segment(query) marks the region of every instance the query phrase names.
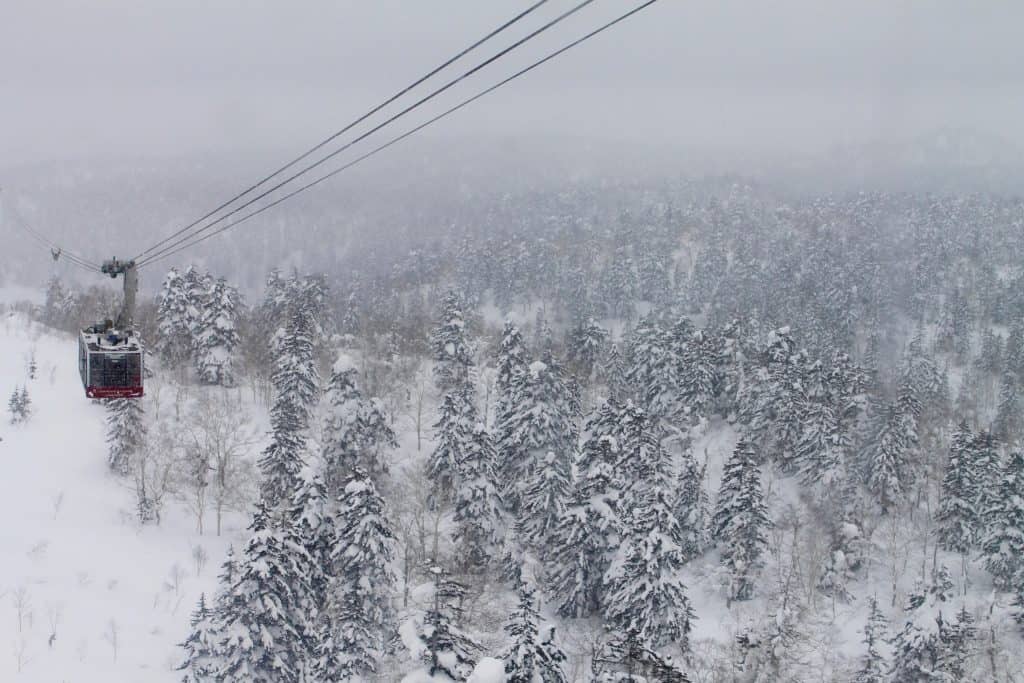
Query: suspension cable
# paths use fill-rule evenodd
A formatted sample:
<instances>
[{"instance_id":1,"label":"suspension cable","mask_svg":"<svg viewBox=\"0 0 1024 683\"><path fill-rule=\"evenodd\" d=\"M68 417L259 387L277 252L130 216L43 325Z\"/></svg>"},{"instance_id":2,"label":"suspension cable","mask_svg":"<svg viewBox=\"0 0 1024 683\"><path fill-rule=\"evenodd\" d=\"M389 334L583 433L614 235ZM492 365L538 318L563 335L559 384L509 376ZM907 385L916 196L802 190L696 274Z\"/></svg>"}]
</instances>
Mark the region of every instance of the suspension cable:
<instances>
[{"instance_id":1,"label":"suspension cable","mask_svg":"<svg viewBox=\"0 0 1024 683\"><path fill-rule=\"evenodd\" d=\"M56 246L51 243L44 238L39 237L26 226L19 226L24 229L28 235L44 248L50 250L51 254L56 253L58 258L63 257L71 264L93 273L100 272L100 267L82 259L71 252L65 251L62 247Z\"/></svg>"},{"instance_id":2,"label":"suspension cable","mask_svg":"<svg viewBox=\"0 0 1024 683\"><path fill-rule=\"evenodd\" d=\"M151 255L146 259L142 259L140 263L163 254L192 239L252 205L303 175L321 165L448 90L544 32L548 30L594 2L596 0L584 0L573 7L489 58L384 121L313 163L308 165L249 200L189 234L179 238Z\"/></svg>"},{"instance_id":3,"label":"suspension cable","mask_svg":"<svg viewBox=\"0 0 1024 683\"><path fill-rule=\"evenodd\" d=\"M426 74L354 120L350 123L257 182L231 198L203 216L137 255L136 261L215 215L233 203L257 189L282 173L326 146L348 131L393 103L449 66L521 20L548 2L550 0L539 0L533 4Z\"/></svg>"},{"instance_id":4,"label":"suspension cable","mask_svg":"<svg viewBox=\"0 0 1024 683\"><path fill-rule=\"evenodd\" d=\"M140 262L139 267L161 260L200 243L254 217L275 206L335 176L454 113L570 50L655 4L659 0L648 0L642 4L557 50L492 86L461 102L453 107L330 172L288 193L266 205L200 237L192 236L191 241L162 251Z\"/></svg>"},{"instance_id":5,"label":"suspension cable","mask_svg":"<svg viewBox=\"0 0 1024 683\"><path fill-rule=\"evenodd\" d=\"M68 261L77 266L84 269L95 272L100 272L100 266L74 253L49 239L44 235L30 226L19 217L15 216L12 222L27 234L40 245L61 257L65 257Z\"/></svg>"}]
</instances>

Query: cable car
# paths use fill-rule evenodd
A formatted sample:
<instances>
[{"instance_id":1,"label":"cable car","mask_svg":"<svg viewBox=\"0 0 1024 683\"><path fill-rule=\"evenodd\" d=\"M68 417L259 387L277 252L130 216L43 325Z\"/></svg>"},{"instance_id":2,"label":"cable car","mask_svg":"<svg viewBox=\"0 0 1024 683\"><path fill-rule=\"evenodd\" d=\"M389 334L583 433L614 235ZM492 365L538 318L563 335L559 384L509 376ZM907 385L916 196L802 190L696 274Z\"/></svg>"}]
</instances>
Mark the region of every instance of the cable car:
<instances>
[{"instance_id":1,"label":"cable car","mask_svg":"<svg viewBox=\"0 0 1024 683\"><path fill-rule=\"evenodd\" d=\"M129 331L118 331L109 320L102 323L90 326L82 330L79 339L79 369L86 395L90 398L138 398L143 396L143 350L138 336Z\"/></svg>"},{"instance_id":2,"label":"cable car","mask_svg":"<svg viewBox=\"0 0 1024 683\"><path fill-rule=\"evenodd\" d=\"M120 261L116 258L102 263L101 272L115 278L120 275L124 277L124 298L122 308L116 323L110 320L84 328L79 335L79 370L86 396L90 398L139 398L143 396L143 349L140 338L133 330L135 303L138 286L136 265L134 261Z\"/></svg>"}]
</instances>

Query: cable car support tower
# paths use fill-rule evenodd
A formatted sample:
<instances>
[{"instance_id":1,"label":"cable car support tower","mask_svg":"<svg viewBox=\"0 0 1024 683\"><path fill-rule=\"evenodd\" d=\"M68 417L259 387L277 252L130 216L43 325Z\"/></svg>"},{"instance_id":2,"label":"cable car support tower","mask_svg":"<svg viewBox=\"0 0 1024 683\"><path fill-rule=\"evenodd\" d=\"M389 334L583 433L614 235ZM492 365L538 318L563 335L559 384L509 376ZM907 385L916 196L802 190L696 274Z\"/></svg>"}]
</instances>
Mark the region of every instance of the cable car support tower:
<instances>
[{"instance_id":1,"label":"cable car support tower","mask_svg":"<svg viewBox=\"0 0 1024 683\"><path fill-rule=\"evenodd\" d=\"M116 321L115 326L118 330L129 331L133 329L137 294L138 290L138 274L135 260L123 261L113 258L101 263L101 272L115 279L119 276L123 276L123 299L122 308Z\"/></svg>"}]
</instances>

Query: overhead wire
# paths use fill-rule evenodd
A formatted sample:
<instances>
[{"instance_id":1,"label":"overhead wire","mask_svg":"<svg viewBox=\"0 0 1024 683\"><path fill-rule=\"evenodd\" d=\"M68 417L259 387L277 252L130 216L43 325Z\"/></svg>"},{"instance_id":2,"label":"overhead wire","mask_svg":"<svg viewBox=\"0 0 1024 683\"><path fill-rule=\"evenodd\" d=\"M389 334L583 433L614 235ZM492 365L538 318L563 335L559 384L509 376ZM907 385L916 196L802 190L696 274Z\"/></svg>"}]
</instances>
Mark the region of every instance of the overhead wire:
<instances>
[{"instance_id":1,"label":"overhead wire","mask_svg":"<svg viewBox=\"0 0 1024 683\"><path fill-rule=\"evenodd\" d=\"M34 229L23 220L18 217L14 217L12 221L15 225L25 232L40 245L50 250L51 254L57 253L59 258L63 257L71 263L81 268L95 272L100 272L100 266L93 262L78 255L55 242L49 239L39 231Z\"/></svg>"},{"instance_id":2,"label":"overhead wire","mask_svg":"<svg viewBox=\"0 0 1024 683\"><path fill-rule=\"evenodd\" d=\"M20 227L33 239L43 247L51 251L51 255L56 252L59 258L64 258L70 263L91 272L100 272L99 266L78 256L72 252L69 252L62 247L54 244L39 235L26 225L21 224Z\"/></svg>"},{"instance_id":3,"label":"overhead wire","mask_svg":"<svg viewBox=\"0 0 1024 683\"><path fill-rule=\"evenodd\" d=\"M199 237L195 235L182 242L141 261L139 267L161 260L187 249L242 223L287 200L331 178L456 112L572 49L635 15L659 1L648 0L638 6L527 66L508 77L419 125L360 156L338 168L306 184L243 216Z\"/></svg>"},{"instance_id":4,"label":"overhead wire","mask_svg":"<svg viewBox=\"0 0 1024 683\"><path fill-rule=\"evenodd\" d=\"M550 0L539 0L424 75L369 110L339 130L307 150L287 163L201 217L137 255L134 260L140 259L212 217L238 200L249 194L326 146L353 128L398 100L460 59L520 21L548 2Z\"/></svg>"},{"instance_id":5,"label":"overhead wire","mask_svg":"<svg viewBox=\"0 0 1024 683\"><path fill-rule=\"evenodd\" d=\"M156 252L150 249L150 256L137 260L140 264L151 260L194 238L252 205L312 170L320 166L365 139L435 98L568 18L597 0L584 0L457 77L418 100L369 130L361 134L337 149L324 156L317 161L304 167L300 170L207 224L195 230L191 234L180 237Z\"/></svg>"}]
</instances>

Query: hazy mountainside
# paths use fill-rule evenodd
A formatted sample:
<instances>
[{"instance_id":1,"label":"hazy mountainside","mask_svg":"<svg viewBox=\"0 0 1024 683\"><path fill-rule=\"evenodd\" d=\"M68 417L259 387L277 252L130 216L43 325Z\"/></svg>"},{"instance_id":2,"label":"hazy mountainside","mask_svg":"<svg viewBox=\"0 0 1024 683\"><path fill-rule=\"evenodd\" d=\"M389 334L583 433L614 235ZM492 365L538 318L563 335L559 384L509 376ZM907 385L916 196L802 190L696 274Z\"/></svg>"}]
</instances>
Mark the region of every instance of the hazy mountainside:
<instances>
[{"instance_id":1,"label":"hazy mountainside","mask_svg":"<svg viewBox=\"0 0 1024 683\"><path fill-rule=\"evenodd\" d=\"M941 193L990 192L1012 195L1018 195L1024 173L1024 150L1012 141L966 129L948 129L934 132L902 143L882 142L869 145L840 147L830 152L827 171L817 170L819 178L829 178L829 183L839 183L868 190L882 190L898 188L908 191ZM818 187L808 176L810 187Z\"/></svg>"},{"instance_id":2,"label":"hazy mountainside","mask_svg":"<svg viewBox=\"0 0 1024 683\"><path fill-rule=\"evenodd\" d=\"M221 235L189 251L187 257L215 272L228 273L246 293L257 295L266 272L275 267L336 274L355 269L375 275L393 267L407 249L450 247L464 231L546 234L545 214L569 213L575 220L608 221L623 211L638 212L644 207L671 204L678 207L728 194L733 184L761 187L778 204L800 196L868 191L955 194L990 191L1014 196L1024 175L1024 157L1014 145L967 130L941 131L913 140L836 148L823 155L751 160L728 152L561 138L453 140L442 137L411 142L399 153L346 173L329 190L307 193L237 229L248 233L244 240ZM3 209L0 230L15 255L2 274L5 284L28 283L38 287L48 277L32 256L36 247L15 224L24 221L66 247L93 260L132 256L185 225L244 188L254 169L274 168L292 154L230 150L189 157L39 163L1 169ZM143 290L155 291L160 274L151 271L142 277ZM576 202L567 208L551 202L560 194ZM66 277L81 277L72 269L64 271Z\"/></svg>"},{"instance_id":3,"label":"hazy mountainside","mask_svg":"<svg viewBox=\"0 0 1024 683\"><path fill-rule=\"evenodd\" d=\"M725 177L704 181L596 183L470 197L424 241L405 248L366 246L381 256L354 269L344 257L319 274L273 269L255 294L231 265L160 269L164 284L139 317L159 388L140 403L109 404L111 478L126 482L138 529L160 539L170 510L241 510L249 521L216 585L195 611L183 656L187 680L465 680L500 660L509 680L644 681L1011 680L1018 673L1024 591L1024 461L1018 452L1022 423L1019 399L1024 360L1024 203L994 195L882 192L801 198ZM111 304L95 293L54 278L33 314L48 325L69 330ZM258 444L240 421L269 426ZM150 478L154 469L176 473L162 485ZM37 430L41 413L16 427Z\"/></svg>"}]
</instances>

